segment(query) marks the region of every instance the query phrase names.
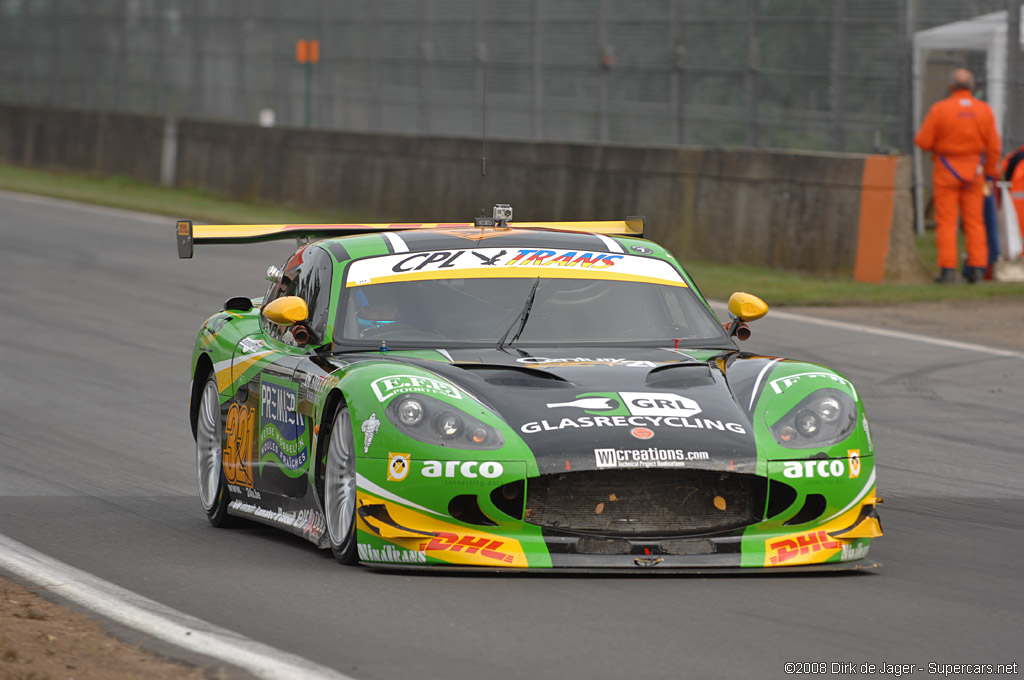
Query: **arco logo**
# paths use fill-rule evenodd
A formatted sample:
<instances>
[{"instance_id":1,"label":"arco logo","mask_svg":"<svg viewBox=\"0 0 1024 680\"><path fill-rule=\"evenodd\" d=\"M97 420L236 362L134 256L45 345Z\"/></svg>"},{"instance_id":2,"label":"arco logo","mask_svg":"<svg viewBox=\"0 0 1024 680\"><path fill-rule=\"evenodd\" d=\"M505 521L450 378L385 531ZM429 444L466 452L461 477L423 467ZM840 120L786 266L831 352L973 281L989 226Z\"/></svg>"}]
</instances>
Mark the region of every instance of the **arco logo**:
<instances>
[{"instance_id":1,"label":"arco logo","mask_svg":"<svg viewBox=\"0 0 1024 680\"><path fill-rule=\"evenodd\" d=\"M470 479L481 477L492 479L499 477L504 473L503 465L495 461L459 461L453 460L445 461L429 460L423 462L422 475L429 478L452 478L459 477Z\"/></svg>"},{"instance_id":2,"label":"arco logo","mask_svg":"<svg viewBox=\"0 0 1024 680\"><path fill-rule=\"evenodd\" d=\"M841 459L823 459L796 461L784 461L783 475L789 479L812 478L831 478L843 476L846 472L846 463Z\"/></svg>"}]
</instances>

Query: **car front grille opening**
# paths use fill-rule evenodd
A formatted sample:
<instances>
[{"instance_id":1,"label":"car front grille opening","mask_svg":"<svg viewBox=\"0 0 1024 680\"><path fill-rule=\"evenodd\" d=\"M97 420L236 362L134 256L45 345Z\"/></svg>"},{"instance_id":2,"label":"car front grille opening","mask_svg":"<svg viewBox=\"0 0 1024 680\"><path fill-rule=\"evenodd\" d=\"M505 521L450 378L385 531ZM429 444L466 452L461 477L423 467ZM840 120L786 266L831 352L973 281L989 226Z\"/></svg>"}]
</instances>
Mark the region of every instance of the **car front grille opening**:
<instances>
[{"instance_id":1,"label":"car front grille opening","mask_svg":"<svg viewBox=\"0 0 1024 680\"><path fill-rule=\"evenodd\" d=\"M481 510L476 495L465 494L452 498L448 506L448 512L454 518L464 523L482 526L496 526L497 524L486 516Z\"/></svg>"},{"instance_id":2,"label":"car front grille opening","mask_svg":"<svg viewBox=\"0 0 1024 680\"><path fill-rule=\"evenodd\" d=\"M692 539L685 539L665 541L660 544L661 549L664 553L672 555L697 555L712 554L716 552L716 548L711 540L702 538L694 538Z\"/></svg>"},{"instance_id":3,"label":"car front grille opening","mask_svg":"<svg viewBox=\"0 0 1024 680\"><path fill-rule=\"evenodd\" d=\"M768 490L768 504L765 515L768 518L774 517L780 514L790 507L796 500L798 495L796 490L789 485L772 479L770 482Z\"/></svg>"},{"instance_id":4,"label":"car front grille opening","mask_svg":"<svg viewBox=\"0 0 1024 680\"><path fill-rule=\"evenodd\" d=\"M612 555L629 554L631 551L631 544L626 540L622 539L591 537L584 537L579 539L576 545L576 552L581 554Z\"/></svg>"},{"instance_id":5,"label":"car front grille opening","mask_svg":"<svg viewBox=\"0 0 1024 680\"><path fill-rule=\"evenodd\" d=\"M518 480L498 487L493 490L490 495L490 499L493 505L503 513L517 520L522 520L523 516L523 507L525 484L523 480Z\"/></svg>"},{"instance_id":6,"label":"car front grille opening","mask_svg":"<svg viewBox=\"0 0 1024 680\"><path fill-rule=\"evenodd\" d=\"M542 476L528 481L525 521L551 530L611 537L674 537L721 532L753 524L762 519L767 492L765 479L754 475L702 470L645 469L637 470L567 472Z\"/></svg>"},{"instance_id":7,"label":"car front grille opening","mask_svg":"<svg viewBox=\"0 0 1024 680\"><path fill-rule=\"evenodd\" d=\"M789 520L783 523L786 526L790 526L802 524L818 519L826 510L827 504L825 497L820 494L808 494L806 498L803 506L797 514Z\"/></svg>"}]
</instances>

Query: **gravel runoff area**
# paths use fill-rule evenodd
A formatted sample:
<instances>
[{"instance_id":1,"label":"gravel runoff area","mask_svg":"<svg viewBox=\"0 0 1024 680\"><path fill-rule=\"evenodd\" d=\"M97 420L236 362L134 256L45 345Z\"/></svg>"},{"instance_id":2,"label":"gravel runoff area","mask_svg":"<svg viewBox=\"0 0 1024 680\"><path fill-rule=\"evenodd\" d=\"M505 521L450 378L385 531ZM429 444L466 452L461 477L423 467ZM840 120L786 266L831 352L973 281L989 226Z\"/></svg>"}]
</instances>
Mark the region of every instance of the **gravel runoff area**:
<instances>
[{"instance_id":1,"label":"gravel runoff area","mask_svg":"<svg viewBox=\"0 0 1024 680\"><path fill-rule=\"evenodd\" d=\"M0 680L85 680L172 679L195 680L222 677L223 670L209 672L168 659L135 645L120 641L88 617L44 599L30 589L0 576ZM976 344L1024 352L1024 298L852 307L783 307L781 311Z\"/></svg>"},{"instance_id":2,"label":"gravel runoff area","mask_svg":"<svg viewBox=\"0 0 1024 680\"><path fill-rule=\"evenodd\" d=\"M140 647L117 639L89 617L36 595L41 589L23 586L0 576L0 680L214 680L221 674L174 661Z\"/></svg>"}]
</instances>

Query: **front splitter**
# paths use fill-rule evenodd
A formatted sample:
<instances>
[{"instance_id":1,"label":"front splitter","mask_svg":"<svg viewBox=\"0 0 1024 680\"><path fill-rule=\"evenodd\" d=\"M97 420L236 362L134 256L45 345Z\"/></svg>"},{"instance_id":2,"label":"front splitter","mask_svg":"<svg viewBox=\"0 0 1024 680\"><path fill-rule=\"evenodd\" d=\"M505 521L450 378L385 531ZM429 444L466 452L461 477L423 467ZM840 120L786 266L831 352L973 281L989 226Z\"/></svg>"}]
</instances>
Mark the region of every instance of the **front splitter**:
<instances>
[{"instance_id":1,"label":"front splitter","mask_svg":"<svg viewBox=\"0 0 1024 680\"><path fill-rule=\"evenodd\" d=\"M575 575L596 575L612 577L688 575L693 576L719 576L752 575L763 576L866 571L882 567L880 563L865 558L855 561L794 566L786 567L686 566L658 563L642 566L558 566L550 568L511 568L445 565L408 565L391 563L359 562L363 565L379 571L415 571L450 574L489 574L542 576Z\"/></svg>"}]
</instances>

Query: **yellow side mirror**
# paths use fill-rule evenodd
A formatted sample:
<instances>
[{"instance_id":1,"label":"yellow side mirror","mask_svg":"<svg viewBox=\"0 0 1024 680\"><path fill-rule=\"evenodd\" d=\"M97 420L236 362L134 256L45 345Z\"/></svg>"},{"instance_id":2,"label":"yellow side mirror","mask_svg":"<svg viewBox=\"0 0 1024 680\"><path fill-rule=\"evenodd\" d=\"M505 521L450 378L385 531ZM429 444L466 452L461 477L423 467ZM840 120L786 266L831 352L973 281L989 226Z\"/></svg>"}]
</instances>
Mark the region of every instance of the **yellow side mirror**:
<instances>
[{"instance_id":1,"label":"yellow side mirror","mask_svg":"<svg viewBox=\"0 0 1024 680\"><path fill-rule=\"evenodd\" d=\"M262 315L273 323L285 326L291 326L308 318L308 306L303 298L295 296L286 296L275 299L262 307Z\"/></svg>"},{"instance_id":2,"label":"yellow side mirror","mask_svg":"<svg viewBox=\"0 0 1024 680\"><path fill-rule=\"evenodd\" d=\"M728 304L728 309L731 315L745 322L754 321L761 318L767 314L769 310L768 306L763 300L756 296L748 293L740 292L735 292L730 296Z\"/></svg>"}]
</instances>

